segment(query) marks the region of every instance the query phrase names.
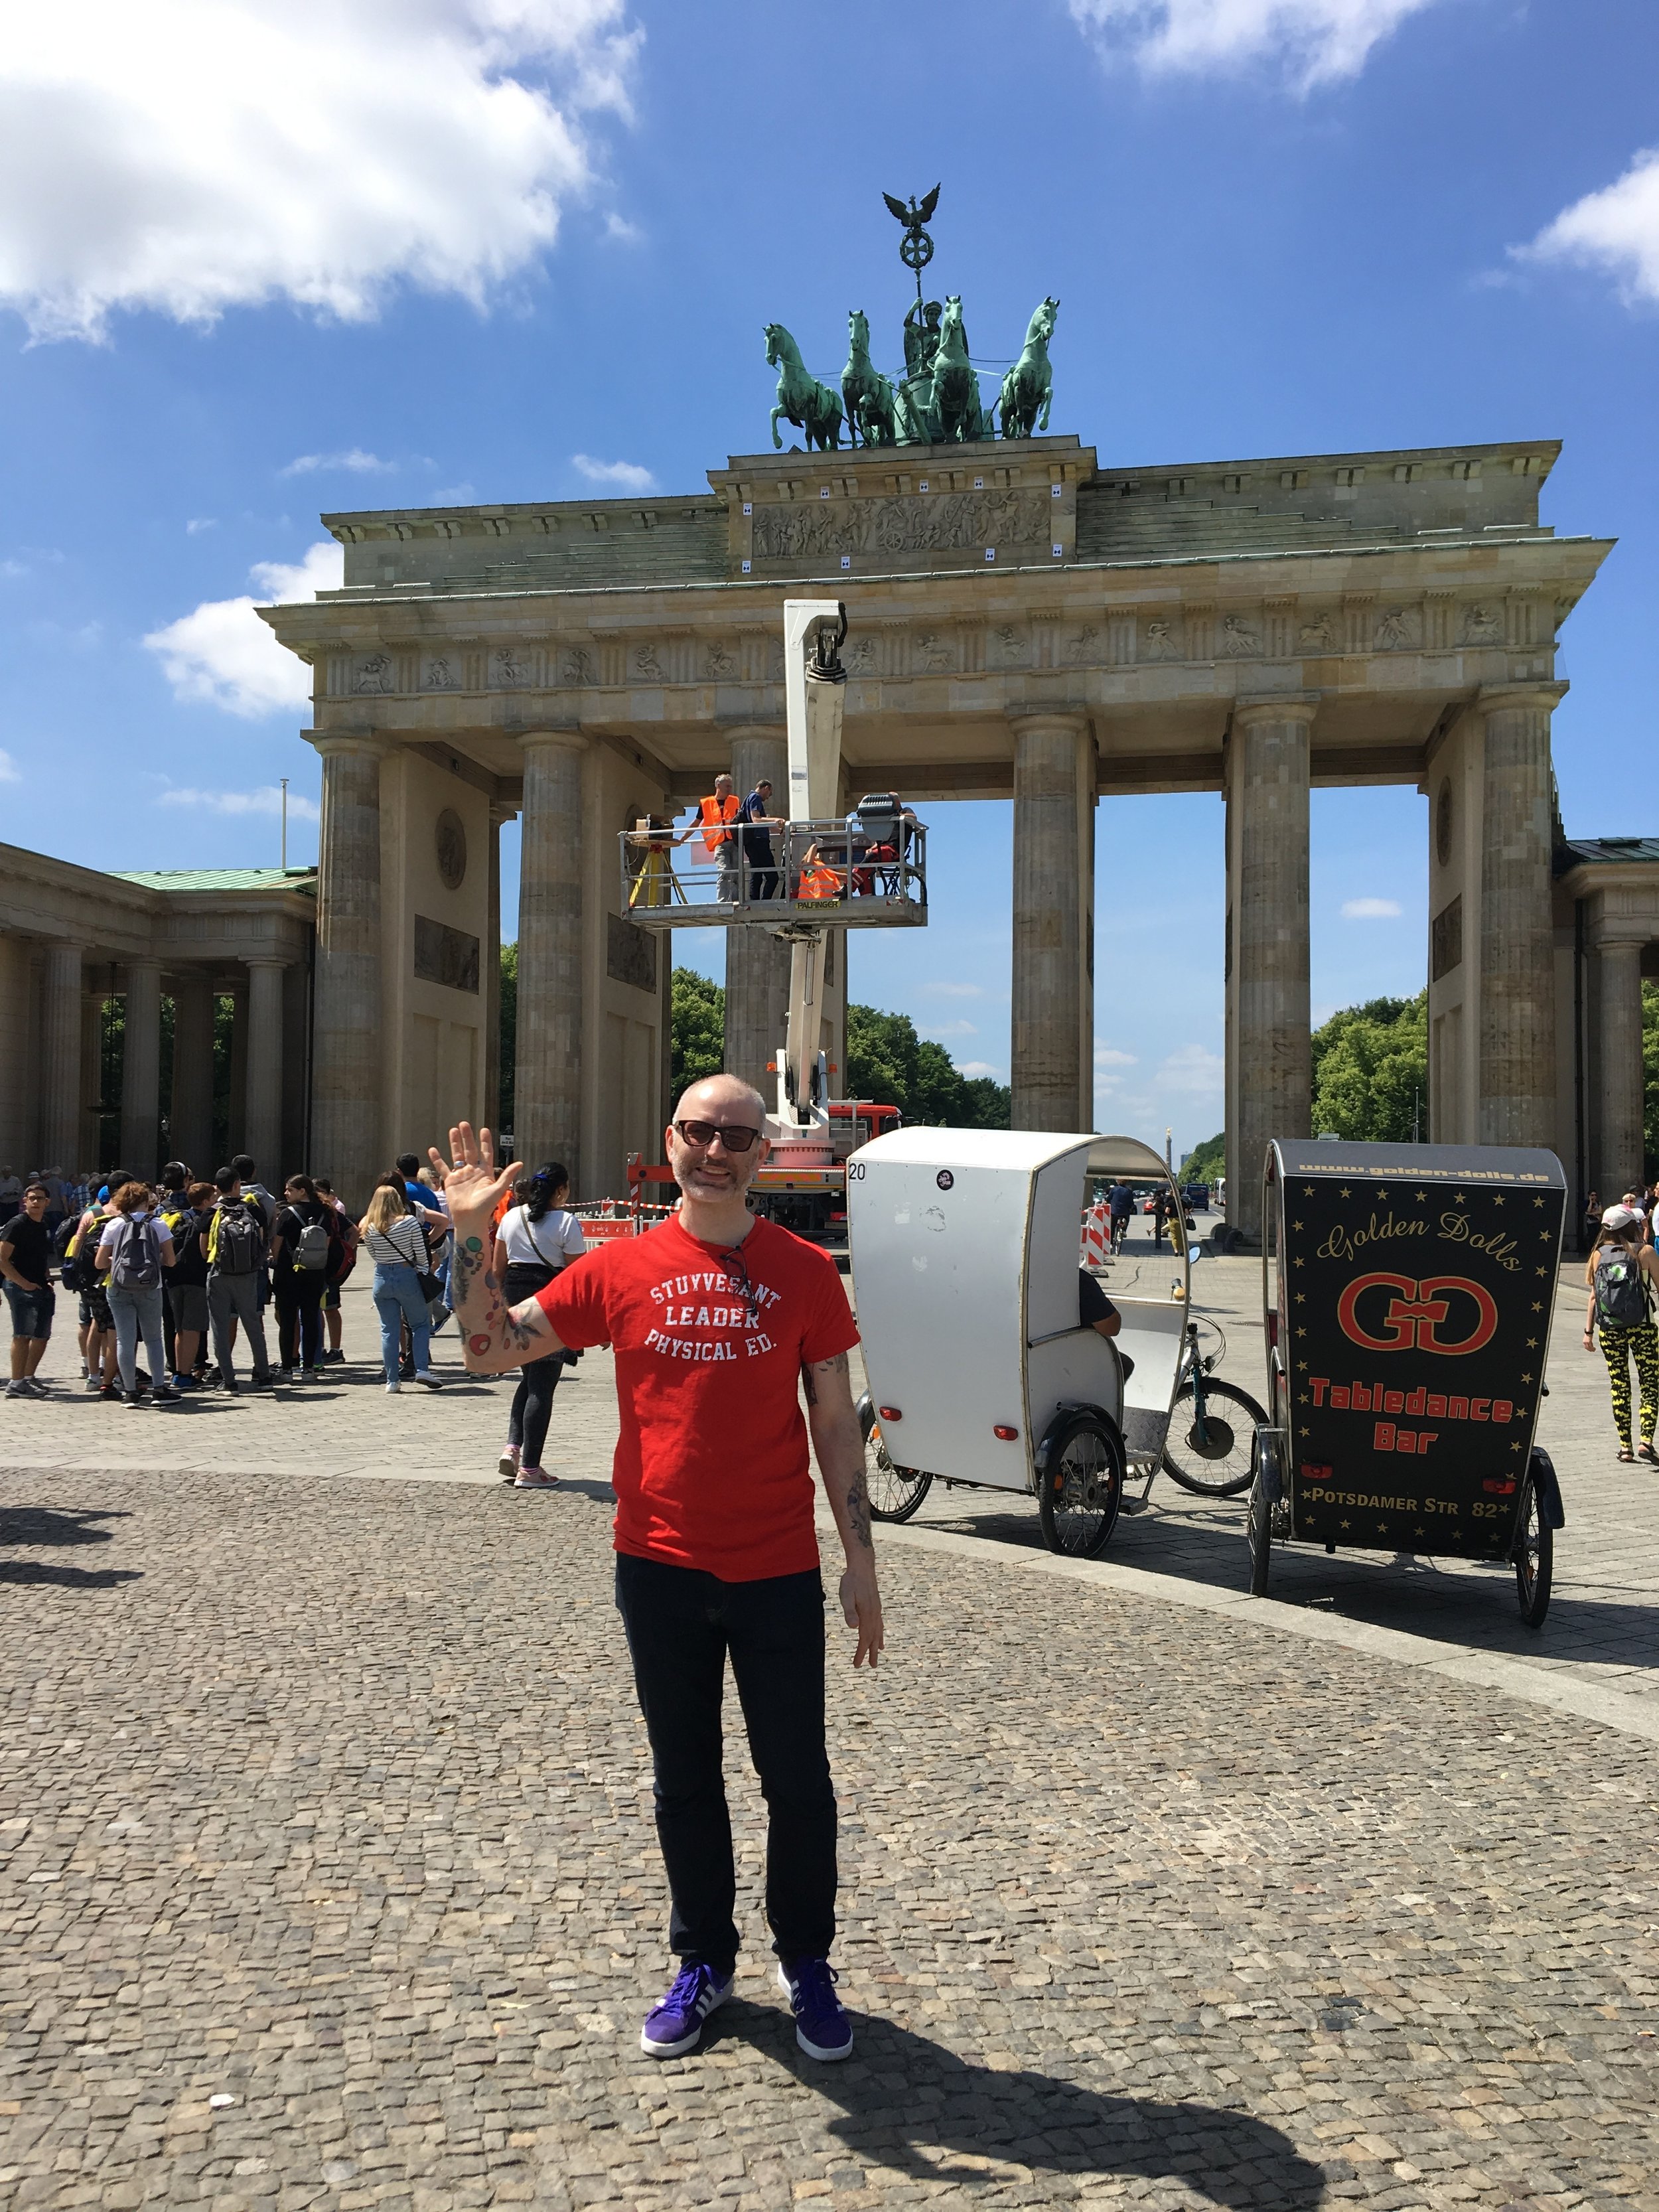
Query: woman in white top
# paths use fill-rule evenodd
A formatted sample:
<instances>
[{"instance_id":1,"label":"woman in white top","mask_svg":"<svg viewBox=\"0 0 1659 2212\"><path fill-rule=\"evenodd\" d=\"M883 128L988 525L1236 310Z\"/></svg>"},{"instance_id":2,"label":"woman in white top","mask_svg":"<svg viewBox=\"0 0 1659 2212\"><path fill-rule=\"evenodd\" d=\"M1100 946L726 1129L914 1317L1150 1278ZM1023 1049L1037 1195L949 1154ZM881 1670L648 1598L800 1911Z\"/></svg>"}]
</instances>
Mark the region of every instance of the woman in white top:
<instances>
[{"instance_id":1,"label":"woman in white top","mask_svg":"<svg viewBox=\"0 0 1659 2212\"><path fill-rule=\"evenodd\" d=\"M505 1273L505 1296L509 1307L533 1296L586 1249L580 1222L562 1206L569 1188L567 1170L559 1163L548 1163L520 1185L520 1199L498 1223L490 1271L499 1278ZM512 1404L507 1441L498 1464L501 1475L521 1487L551 1487L557 1480L540 1465L555 1393L563 1369L564 1353L524 1364Z\"/></svg>"},{"instance_id":2,"label":"woman in white top","mask_svg":"<svg viewBox=\"0 0 1659 2212\"><path fill-rule=\"evenodd\" d=\"M416 1381L430 1389L441 1387L428 1362L431 1326L420 1279L428 1271L429 1261L424 1231L411 1214L400 1176L385 1176L372 1194L359 1229L374 1267L373 1297L380 1321L383 1362L388 1393L398 1392L401 1324L409 1327Z\"/></svg>"}]
</instances>

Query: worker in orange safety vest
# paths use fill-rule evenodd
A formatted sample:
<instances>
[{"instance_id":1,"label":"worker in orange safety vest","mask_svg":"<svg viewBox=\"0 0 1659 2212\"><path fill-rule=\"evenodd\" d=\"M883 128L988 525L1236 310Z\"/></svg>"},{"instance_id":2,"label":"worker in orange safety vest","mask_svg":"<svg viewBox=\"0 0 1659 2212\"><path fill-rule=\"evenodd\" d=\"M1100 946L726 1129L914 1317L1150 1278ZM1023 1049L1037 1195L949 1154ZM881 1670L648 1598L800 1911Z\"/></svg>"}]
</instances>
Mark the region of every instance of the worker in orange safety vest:
<instances>
[{"instance_id":1,"label":"worker in orange safety vest","mask_svg":"<svg viewBox=\"0 0 1659 2212\"><path fill-rule=\"evenodd\" d=\"M845 888L845 878L824 862L817 842L808 847L804 855L796 895L800 900L836 901L842 897Z\"/></svg>"},{"instance_id":2,"label":"worker in orange safety vest","mask_svg":"<svg viewBox=\"0 0 1659 2212\"><path fill-rule=\"evenodd\" d=\"M717 899L722 902L735 902L738 897L738 878L737 832L725 826L734 822L741 807L730 775L720 775L715 781L714 793L699 801L700 823L694 825L691 836L700 836L707 853L717 863Z\"/></svg>"}]
</instances>

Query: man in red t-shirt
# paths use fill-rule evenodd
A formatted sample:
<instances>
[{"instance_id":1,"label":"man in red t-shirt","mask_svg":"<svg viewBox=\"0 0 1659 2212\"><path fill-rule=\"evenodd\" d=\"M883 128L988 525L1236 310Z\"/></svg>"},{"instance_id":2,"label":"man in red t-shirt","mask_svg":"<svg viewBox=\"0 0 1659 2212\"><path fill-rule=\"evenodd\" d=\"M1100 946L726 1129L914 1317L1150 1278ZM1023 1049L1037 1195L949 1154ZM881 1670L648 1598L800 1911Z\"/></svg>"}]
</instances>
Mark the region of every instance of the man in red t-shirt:
<instances>
[{"instance_id":1,"label":"man in red t-shirt","mask_svg":"<svg viewBox=\"0 0 1659 2212\"><path fill-rule=\"evenodd\" d=\"M836 1806L825 1747L823 1595L814 1526L808 1430L846 1556L840 1602L857 1637L854 1663L876 1663L884 1642L860 1428L847 1360L858 1335L836 1269L823 1252L746 1211L745 1191L766 1154L764 1103L747 1084L723 1074L690 1086L666 1133L668 1158L683 1195L678 1213L640 1237L605 1243L572 1263L532 1299L511 1310L489 1267L491 1209L517 1170L495 1174L490 1133L453 1128L445 1188L456 1237L451 1284L468 1370L493 1374L568 1347L612 1346L622 1426L615 1456L617 1591L653 1753L657 1824L672 1902L669 1936L682 1972L645 2021L641 2046L651 2056L678 2056L696 2045L708 2014L731 1993L738 1946L732 1842L722 1775L721 1694L729 1656L769 1814L766 1911L802 2050L821 2060L848 2056L854 2031L835 1991Z\"/></svg>"}]
</instances>

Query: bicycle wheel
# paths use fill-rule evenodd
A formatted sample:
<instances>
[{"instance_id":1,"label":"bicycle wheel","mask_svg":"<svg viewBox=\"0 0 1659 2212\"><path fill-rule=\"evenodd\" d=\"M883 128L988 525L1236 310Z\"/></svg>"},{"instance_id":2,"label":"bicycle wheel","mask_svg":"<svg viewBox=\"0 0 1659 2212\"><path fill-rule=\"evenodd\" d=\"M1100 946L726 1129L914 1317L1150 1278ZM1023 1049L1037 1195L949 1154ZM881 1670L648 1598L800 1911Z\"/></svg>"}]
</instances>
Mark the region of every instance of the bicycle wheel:
<instances>
[{"instance_id":1,"label":"bicycle wheel","mask_svg":"<svg viewBox=\"0 0 1659 2212\"><path fill-rule=\"evenodd\" d=\"M1267 1424L1268 1416L1251 1396L1231 1383L1206 1377L1203 1385L1205 1412L1201 1425L1198 1419L1191 1377L1175 1396L1161 1464L1176 1483L1197 1495L1230 1497L1248 1490L1254 1474L1255 1430Z\"/></svg>"},{"instance_id":2,"label":"bicycle wheel","mask_svg":"<svg viewBox=\"0 0 1659 2212\"><path fill-rule=\"evenodd\" d=\"M1516 1576L1518 1601L1522 1622L1530 1628L1541 1626L1548 1608L1553 1579L1553 1529L1544 1512L1536 1484L1529 1474L1523 1486L1512 1559Z\"/></svg>"},{"instance_id":3,"label":"bicycle wheel","mask_svg":"<svg viewBox=\"0 0 1659 2212\"><path fill-rule=\"evenodd\" d=\"M933 1480L931 1473L897 1466L890 1458L872 1405L866 1396L860 1401L860 1425L865 1443L866 1487L872 1521L897 1523L908 1521L918 1511Z\"/></svg>"},{"instance_id":4,"label":"bicycle wheel","mask_svg":"<svg viewBox=\"0 0 1659 2212\"><path fill-rule=\"evenodd\" d=\"M1038 1478L1039 1522L1048 1550L1068 1556L1093 1559L1105 1548L1119 1516L1125 1473L1124 1450L1115 1427L1089 1411L1079 1410L1068 1416L1051 1441L1046 1468Z\"/></svg>"}]
</instances>

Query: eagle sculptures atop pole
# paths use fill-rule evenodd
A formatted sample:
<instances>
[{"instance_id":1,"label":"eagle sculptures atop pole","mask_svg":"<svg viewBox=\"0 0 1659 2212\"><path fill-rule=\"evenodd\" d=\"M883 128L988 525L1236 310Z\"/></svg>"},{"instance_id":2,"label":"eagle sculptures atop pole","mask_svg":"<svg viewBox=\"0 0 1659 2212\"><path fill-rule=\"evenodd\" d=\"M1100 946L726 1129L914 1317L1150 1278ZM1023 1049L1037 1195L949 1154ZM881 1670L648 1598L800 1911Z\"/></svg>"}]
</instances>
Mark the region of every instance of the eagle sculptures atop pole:
<instances>
[{"instance_id":1,"label":"eagle sculptures atop pole","mask_svg":"<svg viewBox=\"0 0 1659 2212\"><path fill-rule=\"evenodd\" d=\"M934 214L941 186L938 184L919 201L913 196L907 204L889 192L883 195L885 204L896 219L907 227L899 249L902 260L915 276L918 303L922 298L921 270L933 258L934 245L925 227Z\"/></svg>"}]
</instances>

